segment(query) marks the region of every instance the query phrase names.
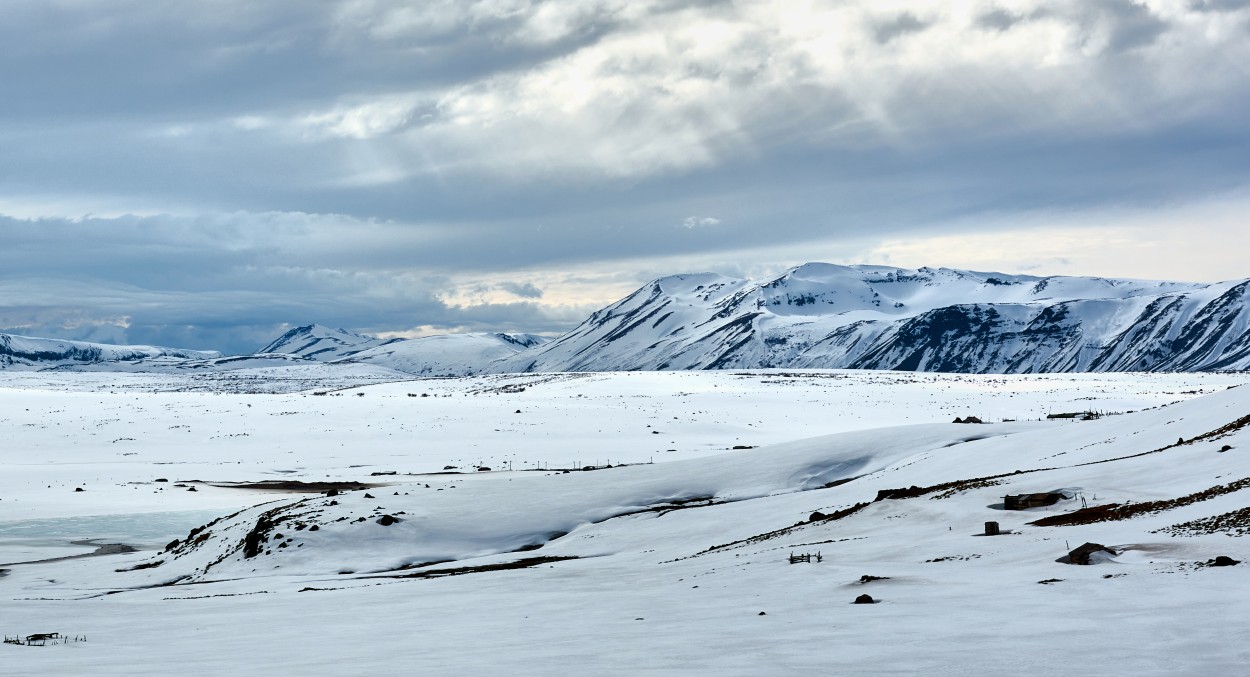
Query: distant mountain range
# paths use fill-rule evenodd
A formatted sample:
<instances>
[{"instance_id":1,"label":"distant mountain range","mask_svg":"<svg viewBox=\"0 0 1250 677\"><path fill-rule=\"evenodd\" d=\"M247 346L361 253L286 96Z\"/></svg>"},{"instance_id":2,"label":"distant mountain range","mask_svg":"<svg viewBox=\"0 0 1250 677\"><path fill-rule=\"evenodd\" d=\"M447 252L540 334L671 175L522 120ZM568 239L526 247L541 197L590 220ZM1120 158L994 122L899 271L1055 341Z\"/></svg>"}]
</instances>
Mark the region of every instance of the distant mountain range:
<instances>
[{"instance_id":1,"label":"distant mountain range","mask_svg":"<svg viewBox=\"0 0 1250 677\"><path fill-rule=\"evenodd\" d=\"M1250 280L1203 284L1080 277L1041 277L927 268L912 270L880 266L842 266L812 262L759 282L708 273L670 276L653 281L622 300L596 312L570 332L553 340L529 334L455 334L412 339L381 339L315 325L291 329L249 359L272 366L279 357L290 363L365 364L417 375L456 376L478 373L774 368L837 368L990 373L1241 370L1250 368ZM216 353L141 346L111 346L0 334L0 367L33 369L81 367L135 369L137 364L214 368L227 362L239 369L249 358L222 358Z\"/></svg>"},{"instance_id":2,"label":"distant mountain range","mask_svg":"<svg viewBox=\"0 0 1250 677\"><path fill-rule=\"evenodd\" d=\"M217 351L198 351L149 346L122 346L76 341L27 337L0 333L0 368L19 369L42 369L90 364L123 363L154 359L187 360L208 360L221 357Z\"/></svg>"}]
</instances>

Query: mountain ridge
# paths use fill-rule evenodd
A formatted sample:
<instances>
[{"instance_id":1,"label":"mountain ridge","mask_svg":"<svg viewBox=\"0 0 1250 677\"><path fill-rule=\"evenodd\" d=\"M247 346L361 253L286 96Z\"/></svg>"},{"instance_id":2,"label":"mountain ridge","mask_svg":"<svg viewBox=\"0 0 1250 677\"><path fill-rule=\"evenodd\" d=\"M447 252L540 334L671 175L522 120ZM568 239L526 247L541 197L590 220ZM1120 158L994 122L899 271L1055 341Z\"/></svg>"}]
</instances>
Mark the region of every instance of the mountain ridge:
<instances>
[{"instance_id":1,"label":"mountain ridge","mask_svg":"<svg viewBox=\"0 0 1250 677\"><path fill-rule=\"evenodd\" d=\"M903 269L884 266L841 266L811 262L758 282L708 274L667 276L653 280L625 298L597 312L573 330L543 346L490 365L488 371L595 371L746 368L837 368L996 373L1091 371L1242 369L1250 367L1250 323L1245 280L1210 284L1086 277L1009 275L942 268Z\"/></svg>"},{"instance_id":2,"label":"mountain ridge","mask_svg":"<svg viewBox=\"0 0 1250 677\"><path fill-rule=\"evenodd\" d=\"M847 266L812 262L757 281L707 272L670 275L652 280L620 300L594 312L573 330L553 339L531 334L471 333L384 339L314 324L291 328L251 356L270 364L371 365L420 376L462 376L480 373L787 368L802 369L861 369L979 373L1244 370L1250 368L1250 279L1209 284L1095 277L1014 275L944 268L909 269L877 265ZM0 368L91 368L166 369L177 362L198 360L197 368L214 369L224 365L219 353L139 346L130 347L17 337L23 341L0 343ZM230 357L233 369L244 365Z\"/></svg>"}]
</instances>

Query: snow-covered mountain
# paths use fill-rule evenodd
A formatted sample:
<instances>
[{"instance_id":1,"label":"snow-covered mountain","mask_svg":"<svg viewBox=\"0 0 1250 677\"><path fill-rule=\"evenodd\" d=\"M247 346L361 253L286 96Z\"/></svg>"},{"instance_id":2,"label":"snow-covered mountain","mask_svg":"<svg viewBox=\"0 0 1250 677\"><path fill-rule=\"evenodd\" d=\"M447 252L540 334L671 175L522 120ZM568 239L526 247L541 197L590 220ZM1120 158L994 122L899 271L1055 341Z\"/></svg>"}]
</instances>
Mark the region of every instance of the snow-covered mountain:
<instances>
[{"instance_id":1,"label":"snow-covered mountain","mask_svg":"<svg viewBox=\"0 0 1250 677\"><path fill-rule=\"evenodd\" d=\"M382 366L402 372L424 376L464 376L480 372L484 365L509 357L547 342L546 338L529 334L482 333L463 333L432 336L408 340L400 340L362 351L340 361Z\"/></svg>"},{"instance_id":2,"label":"snow-covered mountain","mask_svg":"<svg viewBox=\"0 0 1250 677\"><path fill-rule=\"evenodd\" d=\"M545 338L529 334L483 333L446 334L415 339L382 339L312 324L290 330L259 351L257 355L285 354L336 364L361 363L424 376L461 376L481 372L484 366L546 342Z\"/></svg>"},{"instance_id":3,"label":"snow-covered mountain","mask_svg":"<svg viewBox=\"0 0 1250 677\"><path fill-rule=\"evenodd\" d=\"M853 266L808 263L761 282L707 273L660 277L620 301L596 312L572 331L552 341L532 334L468 333L409 339L382 339L312 324L290 330L253 355L222 358L216 353L141 346L117 346L0 335L0 368L147 371L240 369L281 364L361 365L423 376L459 376L482 373L784 368L799 369L836 368L975 373L1250 370L1250 279L1209 284L1076 277L1035 277L948 269Z\"/></svg>"},{"instance_id":4,"label":"snow-covered mountain","mask_svg":"<svg viewBox=\"0 0 1250 677\"><path fill-rule=\"evenodd\" d=\"M77 341L31 337L9 334L0 334L0 368L17 370L105 364L123 364L155 358L170 358L196 360L208 360L220 357L220 353L213 351L199 351L140 345L122 346Z\"/></svg>"},{"instance_id":5,"label":"snow-covered mountain","mask_svg":"<svg viewBox=\"0 0 1250 677\"><path fill-rule=\"evenodd\" d=\"M383 339L358 334L341 329L333 329L317 324L312 324L291 329L260 350L256 354L265 354L278 353L295 355L320 361L332 361L350 357L367 350L399 341L404 339Z\"/></svg>"},{"instance_id":6,"label":"snow-covered mountain","mask_svg":"<svg viewBox=\"0 0 1250 677\"><path fill-rule=\"evenodd\" d=\"M596 313L571 332L551 342L488 366L492 372L787 368L849 368L988 373L1242 369L1250 367L1250 309L1246 306L1250 280L1204 284L1077 277L1041 277L927 268L912 270L879 266L841 266L811 262L760 282L709 274L678 275L655 280L624 299Z\"/></svg>"}]
</instances>

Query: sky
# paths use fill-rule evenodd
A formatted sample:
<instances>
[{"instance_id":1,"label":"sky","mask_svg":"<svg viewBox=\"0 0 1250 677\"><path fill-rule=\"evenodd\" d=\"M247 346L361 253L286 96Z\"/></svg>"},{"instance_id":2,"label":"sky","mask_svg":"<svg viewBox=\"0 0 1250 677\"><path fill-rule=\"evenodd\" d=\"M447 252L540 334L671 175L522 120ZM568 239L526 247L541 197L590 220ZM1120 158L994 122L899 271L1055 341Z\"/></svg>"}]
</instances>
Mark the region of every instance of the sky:
<instances>
[{"instance_id":1,"label":"sky","mask_svg":"<svg viewBox=\"0 0 1250 677\"><path fill-rule=\"evenodd\" d=\"M1250 276L1244 248L1250 211L1250 0L995 0L939 3L842 0L268 0L5 0L0 50L0 333L251 352L292 326L317 323L388 337L469 331L562 332L656 276L703 270L758 279L809 261L964 268L1017 274L1105 276L1213 282Z\"/></svg>"}]
</instances>

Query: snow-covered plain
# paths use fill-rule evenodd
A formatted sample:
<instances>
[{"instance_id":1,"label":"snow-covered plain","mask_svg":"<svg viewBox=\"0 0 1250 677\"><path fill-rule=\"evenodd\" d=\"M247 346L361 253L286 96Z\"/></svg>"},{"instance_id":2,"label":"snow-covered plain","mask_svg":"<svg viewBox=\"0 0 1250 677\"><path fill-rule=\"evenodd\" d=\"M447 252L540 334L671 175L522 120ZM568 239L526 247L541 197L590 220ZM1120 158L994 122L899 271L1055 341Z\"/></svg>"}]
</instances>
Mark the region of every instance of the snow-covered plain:
<instances>
[{"instance_id":1,"label":"snow-covered plain","mask_svg":"<svg viewBox=\"0 0 1250 677\"><path fill-rule=\"evenodd\" d=\"M89 639L47 647L0 645L0 674L608 674L962 674L1066 668L1141 674L1239 674L1250 664L1249 563L1220 569L1198 565L1218 555L1247 558L1246 529L1225 523L1208 534L1173 535L1155 530L1246 508L1250 492L1238 486L1208 498L1124 520L1039 528L1025 522L1089 505L1169 500L1250 478L1250 430L1229 425L1250 413L1245 374L1082 374L983 376L857 371L653 372L507 375L399 381L382 372L356 386L327 365L301 369L299 393L278 369L229 372L208 383L189 374L0 373L0 629L9 636L56 631ZM214 486L271 480L376 484L336 496ZM1062 489L1077 498L1022 512L1001 510L1002 495ZM1120 552L1097 566L1071 566L1054 560L1088 540ZM879 490L988 478L911 498L874 501ZM136 553L28 563L90 552L98 542L141 547ZM1111 414L1094 420L1044 420L1047 414L1087 411ZM807 522L815 510L828 515L864 504L845 518ZM789 564L787 555L820 552L821 562ZM1011 534L979 536L990 519ZM972 414L988 425L952 424ZM880 603L851 605L864 592ZM188 529L222 518L188 539Z\"/></svg>"}]
</instances>

